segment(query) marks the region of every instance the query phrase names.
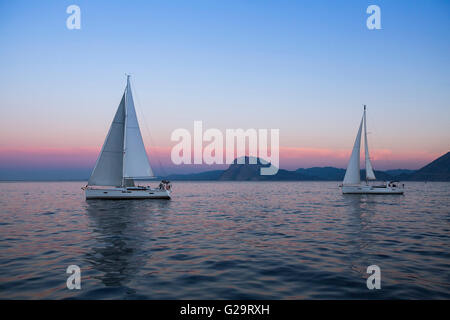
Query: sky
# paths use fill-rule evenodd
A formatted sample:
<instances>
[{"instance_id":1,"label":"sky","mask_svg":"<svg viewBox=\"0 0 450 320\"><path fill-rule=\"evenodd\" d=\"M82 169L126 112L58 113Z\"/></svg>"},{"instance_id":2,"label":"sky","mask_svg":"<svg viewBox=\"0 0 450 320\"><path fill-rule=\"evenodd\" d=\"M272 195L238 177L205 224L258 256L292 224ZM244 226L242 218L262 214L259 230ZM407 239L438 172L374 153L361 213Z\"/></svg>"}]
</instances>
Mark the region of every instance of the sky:
<instances>
[{"instance_id":1,"label":"sky","mask_svg":"<svg viewBox=\"0 0 450 320\"><path fill-rule=\"evenodd\" d=\"M170 159L170 151L176 143L170 140L171 133L180 127L193 132L193 121L202 120L204 128L233 129L280 129L280 167L288 169L318 166L346 167L362 113L362 105L367 104L369 143L374 168L381 170L398 168L417 169L450 150L450 2L433 0L413 1L269 1L263 0L171 1L19 1L0 1L0 174L9 170L59 170L92 169L102 145L126 84L125 73L131 74L135 103L145 144L153 167L157 174L201 171L214 168L206 166L175 166ZM381 30L369 30L366 26L367 6L377 4L381 10ZM68 30L66 8L74 3L81 8L81 30Z\"/></svg>"}]
</instances>

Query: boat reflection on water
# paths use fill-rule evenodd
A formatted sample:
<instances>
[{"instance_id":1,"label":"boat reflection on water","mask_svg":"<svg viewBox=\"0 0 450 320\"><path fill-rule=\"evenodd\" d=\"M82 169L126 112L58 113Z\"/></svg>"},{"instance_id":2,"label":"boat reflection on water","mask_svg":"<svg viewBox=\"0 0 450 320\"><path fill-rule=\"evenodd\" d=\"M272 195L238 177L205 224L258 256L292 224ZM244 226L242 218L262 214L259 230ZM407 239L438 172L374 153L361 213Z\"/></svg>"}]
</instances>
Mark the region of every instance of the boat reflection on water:
<instances>
[{"instance_id":1,"label":"boat reflection on water","mask_svg":"<svg viewBox=\"0 0 450 320\"><path fill-rule=\"evenodd\" d=\"M87 203L87 212L93 232L94 243L92 247L86 254L85 260L94 269L93 278L99 280L106 287L127 287L136 275L143 270L151 255L150 239L152 235L148 220L156 217L159 224L167 212L169 206L168 202L163 200L153 200L151 204L145 200L121 200L115 201L93 200Z\"/></svg>"},{"instance_id":2,"label":"boat reflection on water","mask_svg":"<svg viewBox=\"0 0 450 320\"><path fill-rule=\"evenodd\" d=\"M347 233L349 246L347 251L350 268L365 278L366 276L366 272L365 267L369 266L371 262L367 260L367 256L370 255L372 241L374 240L371 230L372 220L375 219L376 211L375 207L377 203L371 201L370 197L362 195L348 195L342 198L348 209L348 222L349 232Z\"/></svg>"},{"instance_id":3,"label":"boat reflection on water","mask_svg":"<svg viewBox=\"0 0 450 320\"><path fill-rule=\"evenodd\" d=\"M0 299L267 299L450 299L450 288L448 278L449 253L448 211L450 195L450 183L428 182L409 182L407 196L344 195L336 191L336 182L182 182L177 184L176 201L158 200L84 200L79 191L80 182L34 182L0 183L0 201L3 205L3 219L0 225L0 273L2 277ZM81 290L68 290L66 283L70 275L65 272L70 265L78 265L81 271ZM368 290L366 282L369 276L366 268L375 264L381 269L381 290Z\"/></svg>"}]
</instances>

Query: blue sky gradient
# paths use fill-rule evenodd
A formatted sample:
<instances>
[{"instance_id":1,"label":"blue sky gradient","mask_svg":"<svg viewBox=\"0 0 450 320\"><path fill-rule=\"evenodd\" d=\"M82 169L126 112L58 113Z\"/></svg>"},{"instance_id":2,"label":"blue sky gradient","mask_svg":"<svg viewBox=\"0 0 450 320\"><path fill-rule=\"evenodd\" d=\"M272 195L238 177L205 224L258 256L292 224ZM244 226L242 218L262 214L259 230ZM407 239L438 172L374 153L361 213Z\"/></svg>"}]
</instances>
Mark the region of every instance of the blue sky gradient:
<instances>
[{"instance_id":1,"label":"blue sky gradient","mask_svg":"<svg viewBox=\"0 0 450 320\"><path fill-rule=\"evenodd\" d=\"M193 120L203 120L205 127L226 128L280 128L281 146L292 148L309 148L347 150L351 148L362 111L362 104L367 104L371 146L375 150L391 150L409 157L417 155L417 166L423 162L424 154L430 154L430 158L448 151L450 136L450 36L450 1L251 1L0 1L0 103L2 114L0 121L0 149L22 148L100 148L125 85L125 73L132 73L137 112L143 112L155 146L171 147L170 132L181 127L192 130ZM66 7L76 3L81 9L81 30L67 30L66 25ZM371 3L381 7L381 30L368 30L366 9Z\"/></svg>"}]
</instances>

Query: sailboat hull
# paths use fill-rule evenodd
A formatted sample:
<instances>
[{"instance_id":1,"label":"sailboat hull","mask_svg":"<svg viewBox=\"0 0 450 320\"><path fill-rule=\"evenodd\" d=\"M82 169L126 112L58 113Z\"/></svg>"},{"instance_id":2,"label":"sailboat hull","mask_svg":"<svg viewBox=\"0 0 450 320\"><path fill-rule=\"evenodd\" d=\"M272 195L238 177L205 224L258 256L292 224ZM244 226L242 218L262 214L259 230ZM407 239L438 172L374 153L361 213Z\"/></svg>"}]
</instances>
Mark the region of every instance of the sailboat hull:
<instances>
[{"instance_id":1,"label":"sailboat hull","mask_svg":"<svg viewBox=\"0 0 450 320\"><path fill-rule=\"evenodd\" d=\"M362 185L352 185L348 186L344 185L343 187L342 185L342 193L345 194L395 194L400 195L404 193L404 189L401 187L384 186Z\"/></svg>"},{"instance_id":2,"label":"sailboat hull","mask_svg":"<svg viewBox=\"0 0 450 320\"><path fill-rule=\"evenodd\" d=\"M86 200L95 199L111 199L115 200L136 199L171 199L171 192L170 190L146 188L87 188L85 190Z\"/></svg>"}]
</instances>

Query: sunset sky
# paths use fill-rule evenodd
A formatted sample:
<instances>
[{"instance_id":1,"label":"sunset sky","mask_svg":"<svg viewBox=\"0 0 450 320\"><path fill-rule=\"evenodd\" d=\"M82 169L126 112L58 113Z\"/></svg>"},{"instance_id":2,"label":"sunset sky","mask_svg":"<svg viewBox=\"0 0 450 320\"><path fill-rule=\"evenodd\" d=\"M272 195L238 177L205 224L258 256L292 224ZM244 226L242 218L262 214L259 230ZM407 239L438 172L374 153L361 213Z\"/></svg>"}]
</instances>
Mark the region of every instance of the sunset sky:
<instances>
[{"instance_id":1,"label":"sunset sky","mask_svg":"<svg viewBox=\"0 0 450 320\"><path fill-rule=\"evenodd\" d=\"M367 104L369 143L375 169L418 168L450 150L450 1L257 1L253 0L225 1L4 1L0 2L0 170L92 168L105 138L126 83L125 73L131 73L135 103L145 143L149 150L150 161L157 174L161 174L159 160L167 173L200 171L208 167L185 166L180 169L170 162L170 150L177 143L169 141L172 131L183 127L192 132L194 120L202 120L205 128L280 129L280 167L290 169L317 166L346 166L362 114L362 105ZM76 3L81 9L81 30L66 29L66 7ZM371 3L381 7L381 30L368 30L366 9Z\"/></svg>"}]
</instances>

